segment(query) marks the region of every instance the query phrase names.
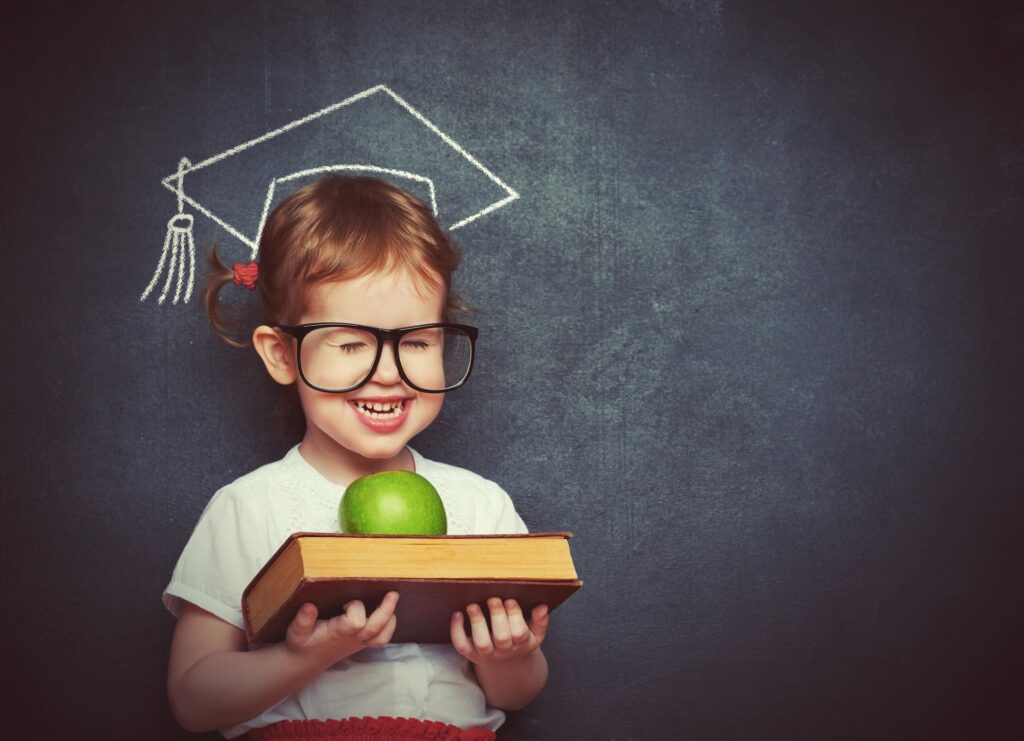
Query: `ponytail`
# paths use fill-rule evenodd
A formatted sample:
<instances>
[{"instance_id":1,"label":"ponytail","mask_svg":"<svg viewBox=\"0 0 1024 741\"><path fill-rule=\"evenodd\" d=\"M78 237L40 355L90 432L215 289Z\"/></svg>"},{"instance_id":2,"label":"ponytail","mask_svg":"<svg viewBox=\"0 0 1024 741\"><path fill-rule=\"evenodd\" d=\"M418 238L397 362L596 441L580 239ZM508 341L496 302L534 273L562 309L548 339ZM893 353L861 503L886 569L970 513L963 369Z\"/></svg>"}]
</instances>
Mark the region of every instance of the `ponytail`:
<instances>
[{"instance_id":1,"label":"ponytail","mask_svg":"<svg viewBox=\"0 0 1024 741\"><path fill-rule=\"evenodd\" d=\"M232 347L243 348L249 345L250 341L242 342L234 339L229 335L236 329L235 324L238 319L232 320L224 317L218 299L221 288L226 284L235 282L235 275L234 270L223 263L217 253L216 245L213 245L207 255L207 265L208 269L203 294L203 302L214 330L220 338Z\"/></svg>"}]
</instances>

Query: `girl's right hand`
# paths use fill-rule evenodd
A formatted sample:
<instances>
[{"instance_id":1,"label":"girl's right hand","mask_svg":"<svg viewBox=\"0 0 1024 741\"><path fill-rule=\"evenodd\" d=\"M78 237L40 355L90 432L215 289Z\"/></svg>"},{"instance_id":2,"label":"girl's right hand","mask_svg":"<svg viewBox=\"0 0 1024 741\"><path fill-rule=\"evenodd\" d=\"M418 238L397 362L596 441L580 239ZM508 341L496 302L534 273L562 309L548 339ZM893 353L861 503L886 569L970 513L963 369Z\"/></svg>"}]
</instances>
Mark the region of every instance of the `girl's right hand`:
<instances>
[{"instance_id":1,"label":"girl's right hand","mask_svg":"<svg viewBox=\"0 0 1024 741\"><path fill-rule=\"evenodd\" d=\"M317 620L317 607L312 603L306 603L300 608L287 631L285 641L287 648L294 653L303 655L316 654L329 654L336 661L341 660L366 647L381 647L389 643L397 625L395 609L399 596L397 592L389 591L378 607L367 619L363 602L356 599L345 604L343 613L329 620Z\"/></svg>"}]
</instances>

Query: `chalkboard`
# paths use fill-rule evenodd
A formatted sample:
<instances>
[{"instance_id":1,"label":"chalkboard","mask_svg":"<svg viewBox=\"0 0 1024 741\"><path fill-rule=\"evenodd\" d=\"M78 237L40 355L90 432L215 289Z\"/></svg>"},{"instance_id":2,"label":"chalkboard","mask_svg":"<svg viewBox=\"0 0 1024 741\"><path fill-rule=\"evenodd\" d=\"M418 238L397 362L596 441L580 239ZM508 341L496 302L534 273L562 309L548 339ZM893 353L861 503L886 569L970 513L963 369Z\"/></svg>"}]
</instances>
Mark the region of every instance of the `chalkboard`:
<instances>
[{"instance_id":1,"label":"chalkboard","mask_svg":"<svg viewBox=\"0 0 1024 741\"><path fill-rule=\"evenodd\" d=\"M392 92L495 176L472 185L473 163L436 196L445 228L513 194L518 196L451 231L465 255L454 285L481 312L478 367L413 446L428 457L466 467L503 485L531 530L569 530L583 589L551 617L548 685L525 710L510 713L498 739L725 739L1010 738L1022 667L1024 436L1024 257L1024 15L1014 3L663 2L44 3L10 16L3 32L6 99L3 194L4 448L5 737L188 738L167 707L165 676L173 623L159 596L202 509L216 488L280 456L302 436L302 422L251 349L231 349L215 336L196 296L160 282L140 301L155 273L178 198L162 183L186 156L193 165L380 85ZM413 154L443 171L470 161L411 114L392 116L378 87L373 133L393 170ZM224 225L187 206L198 262L214 242L228 261L248 261L251 249ZM240 166L214 189L251 237L260 222ZM329 128L313 140L280 139L280 153L307 167L339 132ZM261 320L257 296L239 287L223 299L250 328Z\"/></svg>"}]
</instances>

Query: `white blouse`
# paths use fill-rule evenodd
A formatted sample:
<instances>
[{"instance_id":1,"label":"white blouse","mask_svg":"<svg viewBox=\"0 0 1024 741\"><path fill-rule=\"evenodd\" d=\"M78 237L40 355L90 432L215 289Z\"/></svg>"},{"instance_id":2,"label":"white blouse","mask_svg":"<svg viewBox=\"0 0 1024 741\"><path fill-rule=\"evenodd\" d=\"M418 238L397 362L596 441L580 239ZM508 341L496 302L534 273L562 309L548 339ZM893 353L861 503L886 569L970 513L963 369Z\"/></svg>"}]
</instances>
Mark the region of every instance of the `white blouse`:
<instances>
[{"instance_id":1,"label":"white blouse","mask_svg":"<svg viewBox=\"0 0 1024 741\"><path fill-rule=\"evenodd\" d=\"M244 631L240 601L243 589L292 532L339 532L338 507L346 487L329 481L302 457L296 444L281 460L263 466L217 490L205 507L163 593L162 602L176 618L185 599ZM482 690L470 674L469 663L449 644L393 643L383 647L364 649L328 668L320 677L265 712L238 725L219 730L227 738L236 738L249 730L285 720L389 716L439 721L465 727L483 726L495 731L505 721L505 712L487 705ZM435 486L445 505L449 534L496 534L529 532L507 493L496 483L466 469L427 459L410 447L416 470ZM248 650L258 649L263 644L249 644Z\"/></svg>"}]
</instances>

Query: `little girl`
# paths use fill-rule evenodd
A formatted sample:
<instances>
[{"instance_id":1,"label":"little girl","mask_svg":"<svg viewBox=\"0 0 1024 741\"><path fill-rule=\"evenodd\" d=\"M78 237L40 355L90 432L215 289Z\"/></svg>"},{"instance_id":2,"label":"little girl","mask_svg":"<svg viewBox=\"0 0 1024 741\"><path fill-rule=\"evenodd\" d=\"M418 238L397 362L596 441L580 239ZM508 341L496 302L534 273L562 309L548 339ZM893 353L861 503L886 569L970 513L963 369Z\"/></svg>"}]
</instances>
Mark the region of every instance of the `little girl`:
<instances>
[{"instance_id":1,"label":"little girl","mask_svg":"<svg viewBox=\"0 0 1024 741\"><path fill-rule=\"evenodd\" d=\"M312 603L301 606L280 643L247 645L240 603L243 588L293 531L338 531L338 505L347 485L360 476L383 470L412 470L431 480L445 504L450 534L524 533L528 530L501 486L465 469L428 459L406 444L439 416L445 393L462 385L470 373L476 329L453 323L451 314L467 310L451 289L451 277L461 258L422 202L396 187L372 178L332 176L304 187L283 201L267 220L259 246L258 280L267 324L254 330L251 341L273 380L295 386L306 421L305 437L279 460L265 465L219 489L206 505L163 594L163 603L178 618L169 657L168 698L174 718L188 731L218 730L228 739L248 733L250 739L302 738L493 739L508 710L525 707L547 680L547 662L540 648L548 628L547 605L538 605L527 619L516 602L495 594L485 605L467 605L468 627L461 610L452 614L450 644L389 643L401 616L400 594L390 591L378 606L349 601L341 615L322 620ZM253 265L227 270L213 251L210 262L217 269L203 296L218 334L232 344L217 310L217 293L229 281L253 287Z\"/></svg>"}]
</instances>

